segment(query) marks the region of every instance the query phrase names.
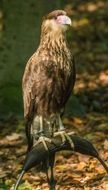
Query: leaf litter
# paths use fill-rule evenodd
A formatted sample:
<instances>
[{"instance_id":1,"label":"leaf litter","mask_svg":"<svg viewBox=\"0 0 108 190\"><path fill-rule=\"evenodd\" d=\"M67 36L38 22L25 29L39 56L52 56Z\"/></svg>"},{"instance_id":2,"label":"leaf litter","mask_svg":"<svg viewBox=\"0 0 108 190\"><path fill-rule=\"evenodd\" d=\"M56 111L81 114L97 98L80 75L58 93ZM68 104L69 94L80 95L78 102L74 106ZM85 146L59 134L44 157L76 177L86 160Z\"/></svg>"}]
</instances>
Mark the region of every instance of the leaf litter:
<instances>
[{"instance_id":1,"label":"leaf litter","mask_svg":"<svg viewBox=\"0 0 108 190\"><path fill-rule=\"evenodd\" d=\"M108 164L108 95L108 55L106 49L108 41L106 39L106 35L108 31L107 19L108 17L108 12L107 10L108 4L107 0L101 1L94 0L96 1L86 2L80 5L71 11L71 6L69 5L65 8L74 16L73 35L75 38L72 43L73 48L75 53L79 58L77 66L78 71L75 89L75 95L83 106L85 107L86 112L86 116L82 117L75 117L65 118L64 122L67 128L67 130L72 131L81 136L91 141L95 146L106 163ZM57 156L55 166L55 177L57 180L57 190L108 190L108 176L105 172L103 168L97 160L88 156L77 153L66 153L60 152ZM13 127L8 123L0 123L1 132L0 139L0 190L7 190L11 189L17 178L17 177L21 170L25 155L26 151L26 144L24 127L21 121L20 131L17 131L17 127L20 122L18 122L18 125L13 123ZM42 173L36 172L36 169L32 169L32 171L28 172L23 178L21 186L20 185L19 190L48 190L48 186L46 182L46 176ZM81 18L77 17L80 13ZM16 125L16 131L14 130ZM8 131L8 127L9 129L9 134Z\"/></svg>"}]
</instances>

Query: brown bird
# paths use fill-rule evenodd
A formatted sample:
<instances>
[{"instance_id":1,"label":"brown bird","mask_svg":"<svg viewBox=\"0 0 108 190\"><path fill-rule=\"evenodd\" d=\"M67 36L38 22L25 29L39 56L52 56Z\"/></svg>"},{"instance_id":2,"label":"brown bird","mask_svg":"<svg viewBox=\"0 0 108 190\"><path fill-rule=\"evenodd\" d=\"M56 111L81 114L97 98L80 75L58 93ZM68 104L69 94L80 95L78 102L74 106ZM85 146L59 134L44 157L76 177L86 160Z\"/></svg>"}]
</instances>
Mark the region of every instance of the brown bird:
<instances>
[{"instance_id":1,"label":"brown bird","mask_svg":"<svg viewBox=\"0 0 108 190\"><path fill-rule=\"evenodd\" d=\"M64 130L64 127L61 120L61 115L64 109L66 103L71 93L74 86L75 80L75 67L74 60L69 43L67 38L69 29L71 25L71 19L67 15L65 11L61 10L56 10L43 17L41 29L40 43L38 48L36 52L32 56L29 60L26 66L23 78L22 86L23 88L24 112L25 121L26 125L26 133L28 141L28 151L30 151L31 147L36 145L41 142L42 142L47 151L47 142L51 142L50 137L52 136L61 135L63 141L68 140L73 147L73 144L69 137ZM54 160L53 156L51 160Z\"/></svg>"}]
</instances>

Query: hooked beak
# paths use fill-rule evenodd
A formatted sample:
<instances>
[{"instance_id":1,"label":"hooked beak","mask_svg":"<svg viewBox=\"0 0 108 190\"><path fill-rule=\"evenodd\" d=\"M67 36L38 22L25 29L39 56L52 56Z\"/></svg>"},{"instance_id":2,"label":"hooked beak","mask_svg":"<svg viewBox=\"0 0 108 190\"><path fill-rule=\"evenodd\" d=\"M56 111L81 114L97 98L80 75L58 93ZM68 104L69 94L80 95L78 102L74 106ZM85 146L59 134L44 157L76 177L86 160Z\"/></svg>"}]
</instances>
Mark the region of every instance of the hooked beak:
<instances>
[{"instance_id":1,"label":"hooked beak","mask_svg":"<svg viewBox=\"0 0 108 190\"><path fill-rule=\"evenodd\" d=\"M57 17L57 22L58 24L69 25L71 26L72 22L70 18L68 16L64 15L61 15Z\"/></svg>"}]
</instances>

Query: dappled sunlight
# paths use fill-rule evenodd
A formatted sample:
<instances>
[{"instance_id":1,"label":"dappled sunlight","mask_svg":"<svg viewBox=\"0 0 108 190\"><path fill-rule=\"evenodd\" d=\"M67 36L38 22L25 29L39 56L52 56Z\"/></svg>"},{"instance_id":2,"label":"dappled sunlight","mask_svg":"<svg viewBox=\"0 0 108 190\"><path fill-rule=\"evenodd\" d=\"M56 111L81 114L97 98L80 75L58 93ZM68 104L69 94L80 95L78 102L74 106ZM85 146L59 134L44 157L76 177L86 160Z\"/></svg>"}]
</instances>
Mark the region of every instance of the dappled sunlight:
<instances>
[{"instance_id":1,"label":"dappled sunlight","mask_svg":"<svg viewBox=\"0 0 108 190\"><path fill-rule=\"evenodd\" d=\"M106 72L101 71L103 72L100 72L99 77L100 82L104 85L108 85L108 70L104 71Z\"/></svg>"},{"instance_id":2,"label":"dappled sunlight","mask_svg":"<svg viewBox=\"0 0 108 190\"><path fill-rule=\"evenodd\" d=\"M82 5L77 9L81 11L86 11L93 12L99 9L104 8L108 5L108 2L107 1L97 0L99 1L89 2L88 2Z\"/></svg>"},{"instance_id":3,"label":"dappled sunlight","mask_svg":"<svg viewBox=\"0 0 108 190\"><path fill-rule=\"evenodd\" d=\"M47 12L51 9L58 9L58 4L64 8L72 18L72 25L70 37L71 39L72 51L75 57L76 69L77 76L74 91L73 101L75 105L70 105L70 109L75 107L80 113L83 106L84 112L85 113L80 116L74 112L69 116L62 118L67 131L72 132L91 141L95 146L108 166L108 0L74 1L64 1L60 0L53 2L37 5L36 1L32 0L27 2L11 0L10 2L6 1L5 16L0 9L0 40L5 39L6 44L1 49L1 54L3 58L0 66L1 72L0 76L3 82L3 88L0 88L0 102L4 110L8 112L8 116L4 115L0 122L1 135L0 136L0 190L7 190L11 188L16 181L16 179L21 170L25 156L27 142L26 141L24 125L21 115L17 115L13 110L18 107L18 111L20 112L18 105L21 105L21 94L18 93L22 91L21 90L18 85L21 86L22 72L24 68L25 62L29 56L36 48L35 40L38 43L38 25L40 21L40 18L45 11ZM57 190L108 190L108 176L103 168L97 160L87 156L74 152L73 154L62 152L57 156L55 167L56 171L55 173L57 181ZM43 173L39 173L35 168L23 176L22 184L19 189L22 190L41 190L48 190L48 185L46 182L46 177ZM5 83L5 78L9 84ZM6 109L8 104L9 109ZM10 76L9 80L6 78ZM10 33L4 33L8 31ZM4 25L4 20L5 22L5 28ZM44 2L40 0L39 2Z\"/></svg>"},{"instance_id":4,"label":"dappled sunlight","mask_svg":"<svg viewBox=\"0 0 108 190\"><path fill-rule=\"evenodd\" d=\"M77 79L75 89L76 94L78 91L79 93L81 89L82 90L87 89L92 90L96 88L104 86L103 87L106 85L108 85L108 70L104 70L106 71L101 71L96 74L92 74L92 76L89 75L85 73L86 74L80 75L82 74L77 75Z\"/></svg>"},{"instance_id":5,"label":"dappled sunlight","mask_svg":"<svg viewBox=\"0 0 108 190\"><path fill-rule=\"evenodd\" d=\"M72 27L73 26L75 28L76 28L90 24L88 19L87 18L83 18L83 19L77 21L73 21Z\"/></svg>"}]
</instances>

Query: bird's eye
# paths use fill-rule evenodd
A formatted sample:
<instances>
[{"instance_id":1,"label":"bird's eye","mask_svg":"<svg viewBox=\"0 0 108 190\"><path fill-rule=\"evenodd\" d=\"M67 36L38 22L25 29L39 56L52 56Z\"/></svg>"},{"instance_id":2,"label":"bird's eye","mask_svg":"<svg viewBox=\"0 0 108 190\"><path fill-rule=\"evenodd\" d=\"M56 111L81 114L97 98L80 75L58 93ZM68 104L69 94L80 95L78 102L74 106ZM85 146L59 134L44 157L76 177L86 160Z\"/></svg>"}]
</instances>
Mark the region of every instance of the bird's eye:
<instances>
[{"instance_id":1,"label":"bird's eye","mask_svg":"<svg viewBox=\"0 0 108 190\"><path fill-rule=\"evenodd\" d=\"M52 17L56 20L57 18L57 16Z\"/></svg>"}]
</instances>

